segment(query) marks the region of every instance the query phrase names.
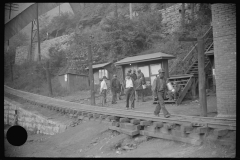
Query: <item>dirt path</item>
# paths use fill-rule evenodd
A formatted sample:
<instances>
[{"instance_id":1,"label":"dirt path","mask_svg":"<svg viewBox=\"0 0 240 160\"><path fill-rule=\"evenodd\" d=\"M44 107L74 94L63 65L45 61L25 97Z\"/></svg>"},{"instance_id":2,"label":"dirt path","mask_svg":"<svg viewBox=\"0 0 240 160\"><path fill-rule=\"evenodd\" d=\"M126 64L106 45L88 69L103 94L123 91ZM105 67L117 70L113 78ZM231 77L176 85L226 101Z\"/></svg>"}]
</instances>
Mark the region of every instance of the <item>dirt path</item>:
<instances>
[{"instance_id":1,"label":"dirt path","mask_svg":"<svg viewBox=\"0 0 240 160\"><path fill-rule=\"evenodd\" d=\"M89 122L84 122L77 126L69 128L63 133L57 134L59 135L50 136L38 134L30 134L27 141L23 146L17 147L10 145L5 138L5 156L9 157L234 157L235 153L235 147L222 146L215 144L205 144L201 146L195 146L188 144L160 139L150 138L143 136L132 137L113 131L107 129L107 124L96 122L87 121ZM128 144L135 144L137 148L130 150L126 150L120 149Z\"/></svg>"}]
</instances>

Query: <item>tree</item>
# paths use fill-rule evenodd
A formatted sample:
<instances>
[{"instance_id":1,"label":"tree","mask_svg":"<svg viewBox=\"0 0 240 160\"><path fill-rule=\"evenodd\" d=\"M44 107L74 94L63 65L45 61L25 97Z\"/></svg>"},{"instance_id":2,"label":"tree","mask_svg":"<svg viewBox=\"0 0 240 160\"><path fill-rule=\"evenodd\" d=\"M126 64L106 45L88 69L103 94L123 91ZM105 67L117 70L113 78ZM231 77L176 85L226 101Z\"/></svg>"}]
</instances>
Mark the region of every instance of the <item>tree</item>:
<instances>
[{"instance_id":1,"label":"tree","mask_svg":"<svg viewBox=\"0 0 240 160\"><path fill-rule=\"evenodd\" d=\"M8 72L12 73L10 75L11 75L11 79L13 82L13 66L15 63L16 51L17 47L22 46L27 44L29 40L27 34L23 32L19 32L19 33L12 37L9 41L9 45L8 48L9 48L7 51L7 44L5 44L5 68L4 66L5 70L5 74L6 72L5 77L6 75L5 79L9 74L8 73Z\"/></svg>"}]
</instances>

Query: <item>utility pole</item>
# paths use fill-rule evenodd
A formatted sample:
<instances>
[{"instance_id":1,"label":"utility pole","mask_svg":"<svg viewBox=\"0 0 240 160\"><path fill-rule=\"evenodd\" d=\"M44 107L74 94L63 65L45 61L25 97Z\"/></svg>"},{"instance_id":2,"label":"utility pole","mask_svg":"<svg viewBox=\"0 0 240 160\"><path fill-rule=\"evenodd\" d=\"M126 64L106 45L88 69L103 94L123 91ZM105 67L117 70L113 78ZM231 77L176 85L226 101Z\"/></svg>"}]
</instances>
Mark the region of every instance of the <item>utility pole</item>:
<instances>
[{"instance_id":1,"label":"utility pole","mask_svg":"<svg viewBox=\"0 0 240 160\"><path fill-rule=\"evenodd\" d=\"M130 19L132 19L132 3L129 4L130 15Z\"/></svg>"},{"instance_id":2,"label":"utility pole","mask_svg":"<svg viewBox=\"0 0 240 160\"><path fill-rule=\"evenodd\" d=\"M40 43L39 29L39 25L38 14L38 2L37 5L37 10L36 8L37 12L37 15L36 13L37 17L36 16L37 23L37 27L38 41L38 61L41 61L41 52L40 45L41 41Z\"/></svg>"},{"instance_id":3,"label":"utility pole","mask_svg":"<svg viewBox=\"0 0 240 160\"><path fill-rule=\"evenodd\" d=\"M48 85L50 97L51 96L53 95L52 91L51 78L49 71L50 66L49 61L50 60L47 60L46 65L46 74Z\"/></svg>"},{"instance_id":4,"label":"utility pole","mask_svg":"<svg viewBox=\"0 0 240 160\"><path fill-rule=\"evenodd\" d=\"M94 83L93 71L92 66L92 52L91 43L91 39L93 39L93 36L90 36L90 42L88 46L88 60L89 68L88 66L89 70L89 78L90 82L91 94L91 105L95 105L95 98Z\"/></svg>"},{"instance_id":5,"label":"utility pole","mask_svg":"<svg viewBox=\"0 0 240 160\"><path fill-rule=\"evenodd\" d=\"M204 45L203 38L198 38L198 71L199 77L198 75L199 81L199 99L200 105L202 112L201 111L201 116L206 117L207 117L207 109L206 92L206 77L204 67L205 69L205 64L204 60L205 62L204 55Z\"/></svg>"},{"instance_id":6,"label":"utility pole","mask_svg":"<svg viewBox=\"0 0 240 160\"><path fill-rule=\"evenodd\" d=\"M50 96L52 96L53 95L52 90L51 80L51 76L49 72L50 66L50 62L49 61L51 60L47 60L46 65L46 74L47 80L49 91ZM47 34L47 40L48 38L48 32Z\"/></svg>"},{"instance_id":7,"label":"utility pole","mask_svg":"<svg viewBox=\"0 0 240 160\"><path fill-rule=\"evenodd\" d=\"M11 12L14 11L19 11L17 10L18 8L18 4L10 3L9 4L5 4L5 9L8 10L9 10L9 21L11 18ZM9 53L7 54L11 54L13 55L9 55L10 61L9 61L11 76L11 80L13 83L13 66L15 55L14 57L15 53ZM7 44L7 52L9 52L10 39L9 41L8 39Z\"/></svg>"},{"instance_id":8,"label":"utility pole","mask_svg":"<svg viewBox=\"0 0 240 160\"><path fill-rule=\"evenodd\" d=\"M201 38L179 38L179 41L197 41L198 45L198 68L199 88L199 100L201 111L201 116L206 117L207 117L207 109L206 92L206 81L205 72L204 67L205 69L204 54L204 42L203 37L199 37Z\"/></svg>"}]
</instances>

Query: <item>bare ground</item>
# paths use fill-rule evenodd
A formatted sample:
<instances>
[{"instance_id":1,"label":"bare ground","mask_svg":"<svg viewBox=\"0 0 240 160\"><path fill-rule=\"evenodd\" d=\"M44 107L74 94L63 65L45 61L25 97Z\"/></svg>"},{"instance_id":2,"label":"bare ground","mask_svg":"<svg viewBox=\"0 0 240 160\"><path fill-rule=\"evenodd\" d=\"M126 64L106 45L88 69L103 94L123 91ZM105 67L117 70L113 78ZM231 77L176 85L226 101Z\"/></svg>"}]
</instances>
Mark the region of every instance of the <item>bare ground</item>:
<instances>
[{"instance_id":1,"label":"bare ground","mask_svg":"<svg viewBox=\"0 0 240 160\"><path fill-rule=\"evenodd\" d=\"M96 121L81 121L80 124L74 127L69 127L65 132L53 136L29 133L27 142L22 146L18 147L10 145L6 139L4 139L5 156L8 157L202 157L235 157L235 146L233 145L229 146L206 142L201 146L194 146L189 144L142 136L131 137L114 131L108 130L108 124ZM186 101L181 105L179 106L168 104L166 106L170 113L174 114L191 115L199 115L200 108L198 102ZM41 107L34 106L18 100L20 103L24 104L24 108L52 119L69 125L73 120L68 117ZM141 102L136 105L136 110L148 112L153 112L155 106L152 102L151 98L149 97L146 102ZM208 97L208 106L209 116L214 116L216 111L216 97L213 95ZM125 100L120 101L115 105L111 105L111 96L108 100L107 107L118 108L125 108ZM68 100L72 98L80 97L80 94L64 98ZM89 105L89 101L85 100L85 103ZM4 129L6 134L8 127ZM97 104L99 99L96 98ZM81 104L84 100L80 100Z\"/></svg>"}]
</instances>

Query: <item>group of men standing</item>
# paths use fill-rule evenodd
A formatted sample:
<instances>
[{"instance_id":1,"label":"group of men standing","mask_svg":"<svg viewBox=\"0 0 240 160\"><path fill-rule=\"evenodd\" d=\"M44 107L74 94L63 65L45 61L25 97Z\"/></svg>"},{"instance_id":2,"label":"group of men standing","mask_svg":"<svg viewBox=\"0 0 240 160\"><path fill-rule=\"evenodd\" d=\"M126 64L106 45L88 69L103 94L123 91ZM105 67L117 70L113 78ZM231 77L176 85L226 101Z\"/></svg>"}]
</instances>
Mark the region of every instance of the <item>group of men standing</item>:
<instances>
[{"instance_id":1,"label":"group of men standing","mask_svg":"<svg viewBox=\"0 0 240 160\"><path fill-rule=\"evenodd\" d=\"M138 74L136 74L136 70L133 70L133 73L130 72L132 72L131 68L126 75L126 77L122 85L121 85L119 80L118 80L116 75L113 75L113 79L111 81L112 102L112 104L116 104L117 96L118 93L121 100L120 96L121 90L124 89L126 94L126 102L127 100L126 108L129 108L129 100L131 100L135 99L135 95L137 95L137 101L139 96L141 96L141 98L144 103L144 94L143 85L147 84L146 83L144 75L139 68L138 72L137 70ZM131 105L132 110L134 107L134 101Z\"/></svg>"},{"instance_id":2,"label":"group of men standing","mask_svg":"<svg viewBox=\"0 0 240 160\"><path fill-rule=\"evenodd\" d=\"M139 68L136 75L136 70L133 70L133 73L131 73L131 68L126 75L126 77L122 85L121 85L119 80L118 80L116 75L113 75L113 77L111 81L112 103L112 104L116 104L117 96L118 93L119 95L119 99L121 99L120 96L122 88L124 88L126 96L126 109L129 109L129 104L132 110L133 108L134 110L135 103L134 105L135 97L136 94L137 98L137 102L140 95L143 103L144 101L144 92L146 87L146 83L144 75ZM158 103L155 109L154 114L155 116L159 116L160 110L162 109L165 118L171 117L169 113L165 107L164 102L164 95L166 91L167 93L167 84L166 79L164 76L165 71L163 69L159 69L158 71L159 75L154 79L152 87L152 90L156 96L158 100ZM106 93L107 89L106 80L107 79L104 75L102 83L101 81L100 93L103 95L103 104L106 103Z\"/></svg>"}]
</instances>

